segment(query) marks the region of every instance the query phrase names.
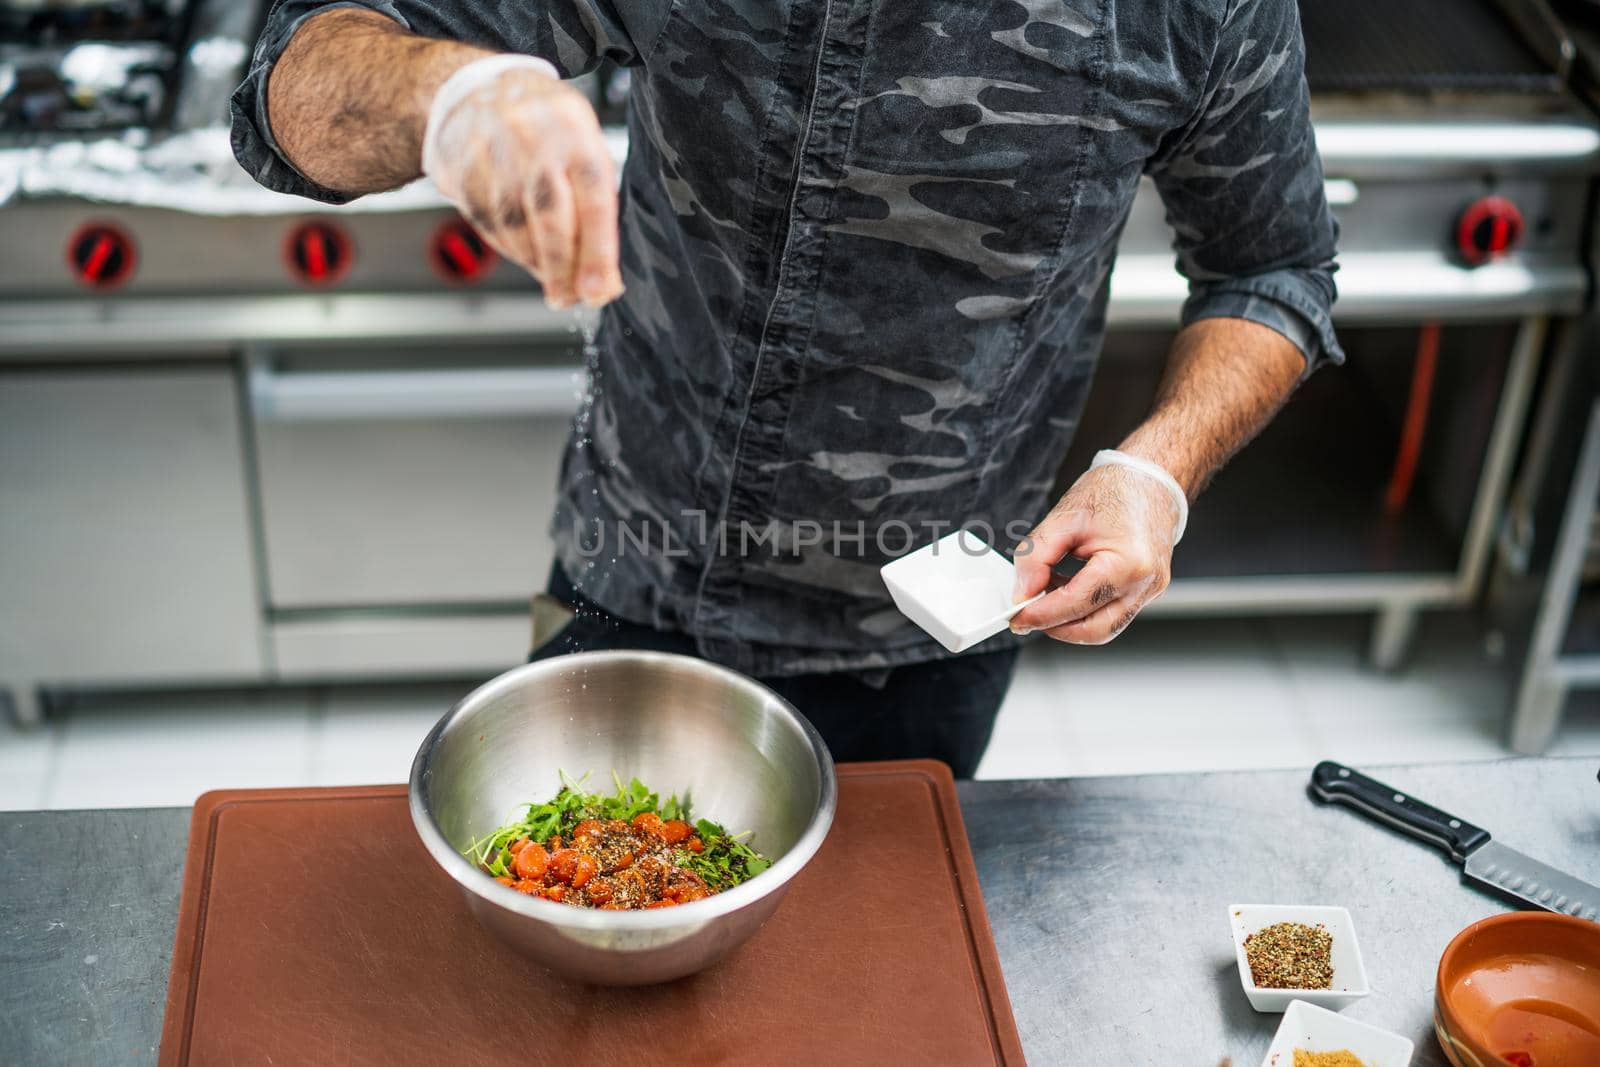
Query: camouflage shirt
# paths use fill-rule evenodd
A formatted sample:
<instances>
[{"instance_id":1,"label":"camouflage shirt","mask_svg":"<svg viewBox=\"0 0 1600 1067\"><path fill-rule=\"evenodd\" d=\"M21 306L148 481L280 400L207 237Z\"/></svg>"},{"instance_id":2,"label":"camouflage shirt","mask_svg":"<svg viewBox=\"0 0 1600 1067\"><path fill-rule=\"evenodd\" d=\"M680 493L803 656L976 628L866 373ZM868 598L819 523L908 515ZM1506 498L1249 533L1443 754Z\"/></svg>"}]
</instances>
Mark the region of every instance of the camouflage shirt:
<instances>
[{"instance_id":1,"label":"camouflage shirt","mask_svg":"<svg viewBox=\"0 0 1600 1067\"><path fill-rule=\"evenodd\" d=\"M631 67L630 153L622 174L622 268L627 294L604 312L592 394L568 449L553 530L564 569L587 596L618 616L693 635L704 655L754 674L882 668L944 654L895 610L876 571L883 561L965 523L1007 548L1048 509L1053 480L1077 424L1100 349L1114 249L1142 174L1155 180L1176 236L1177 266L1192 284L1183 320L1225 315L1259 321L1295 341L1309 364L1341 357L1329 321L1335 236L1310 125L1296 0L1001 0L454 0L369 0L417 33L543 56L573 77L606 58ZM265 88L270 67L301 20L329 4L284 0L274 8L232 110L237 158L263 185L333 203L345 198L300 176L278 153L266 121Z\"/></svg>"}]
</instances>

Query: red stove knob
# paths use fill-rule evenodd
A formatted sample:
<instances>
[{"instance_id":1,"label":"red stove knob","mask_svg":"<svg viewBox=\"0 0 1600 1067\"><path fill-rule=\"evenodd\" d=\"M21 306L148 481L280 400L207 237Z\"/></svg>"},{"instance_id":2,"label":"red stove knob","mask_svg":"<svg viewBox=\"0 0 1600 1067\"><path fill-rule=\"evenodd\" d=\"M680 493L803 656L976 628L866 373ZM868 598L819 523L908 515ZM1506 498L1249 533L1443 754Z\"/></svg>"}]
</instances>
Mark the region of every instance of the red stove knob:
<instances>
[{"instance_id":1,"label":"red stove knob","mask_svg":"<svg viewBox=\"0 0 1600 1067\"><path fill-rule=\"evenodd\" d=\"M1468 265L1477 266L1510 252L1524 233L1524 222L1521 213L1508 198L1493 195L1480 198L1467 206L1458 219L1456 229L1456 243L1459 254Z\"/></svg>"},{"instance_id":2,"label":"red stove knob","mask_svg":"<svg viewBox=\"0 0 1600 1067\"><path fill-rule=\"evenodd\" d=\"M67 258L69 267L78 281L88 287L102 290L114 288L130 278L134 270L136 255L132 239L123 229L109 223L90 223L77 230L67 242Z\"/></svg>"},{"instance_id":3,"label":"red stove knob","mask_svg":"<svg viewBox=\"0 0 1600 1067\"><path fill-rule=\"evenodd\" d=\"M470 224L459 218L444 223L436 229L430 239L428 249L429 259L436 272L447 281L462 284L471 284L480 280L492 270L498 260L496 254Z\"/></svg>"},{"instance_id":4,"label":"red stove knob","mask_svg":"<svg viewBox=\"0 0 1600 1067\"><path fill-rule=\"evenodd\" d=\"M304 284L317 287L331 285L347 273L353 260L351 241L340 228L328 222L317 221L305 223L291 230L285 243L285 257L290 273Z\"/></svg>"}]
</instances>

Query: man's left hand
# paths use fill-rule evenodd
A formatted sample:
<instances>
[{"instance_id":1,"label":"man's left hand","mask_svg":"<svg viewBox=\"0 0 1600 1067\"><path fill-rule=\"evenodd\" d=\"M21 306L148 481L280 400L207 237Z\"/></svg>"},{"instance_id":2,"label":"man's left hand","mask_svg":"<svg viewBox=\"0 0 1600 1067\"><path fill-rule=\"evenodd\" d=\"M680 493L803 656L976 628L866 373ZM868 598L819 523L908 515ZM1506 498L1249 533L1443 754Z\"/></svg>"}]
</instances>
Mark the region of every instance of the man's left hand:
<instances>
[{"instance_id":1,"label":"man's left hand","mask_svg":"<svg viewBox=\"0 0 1600 1067\"><path fill-rule=\"evenodd\" d=\"M1162 593L1170 582L1172 550L1179 516L1174 498L1160 482L1122 465L1106 465L1084 473L1036 528L1019 545L1014 554L1016 579L1015 602L1026 599L1061 581L1050 568L1069 555L1088 561L1078 573L1012 618L1011 628L1020 634L1041 630L1056 640L1075 644L1104 645L1123 631L1143 607Z\"/></svg>"}]
</instances>

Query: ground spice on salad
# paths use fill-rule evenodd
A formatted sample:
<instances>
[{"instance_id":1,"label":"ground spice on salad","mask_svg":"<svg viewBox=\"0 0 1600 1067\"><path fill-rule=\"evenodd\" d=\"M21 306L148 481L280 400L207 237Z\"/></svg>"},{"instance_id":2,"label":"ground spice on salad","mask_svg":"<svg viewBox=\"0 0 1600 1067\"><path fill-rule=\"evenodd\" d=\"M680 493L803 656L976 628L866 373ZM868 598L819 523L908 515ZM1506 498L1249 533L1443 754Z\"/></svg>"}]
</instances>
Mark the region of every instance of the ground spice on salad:
<instances>
[{"instance_id":1,"label":"ground spice on salad","mask_svg":"<svg viewBox=\"0 0 1600 1067\"><path fill-rule=\"evenodd\" d=\"M570 906L614 910L669 907L704 899L764 872L770 862L741 839L710 820L692 818L689 801L672 795L664 801L636 778L625 784L614 774L615 794L589 793L562 774L560 791L547 803L524 805L514 819L464 850L483 872L512 890Z\"/></svg>"},{"instance_id":2,"label":"ground spice on salad","mask_svg":"<svg viewBox=\"0 0 1600 1067\"><path fill-rule=\"evenodd\" d=\"M1264 989L1328 989L1332 987L1333 970L1331 962L1332 937L1324 927L1285 922L1271 925L1246 937L1244 947L1254 985Z\"/></svg>"}]
</instances>

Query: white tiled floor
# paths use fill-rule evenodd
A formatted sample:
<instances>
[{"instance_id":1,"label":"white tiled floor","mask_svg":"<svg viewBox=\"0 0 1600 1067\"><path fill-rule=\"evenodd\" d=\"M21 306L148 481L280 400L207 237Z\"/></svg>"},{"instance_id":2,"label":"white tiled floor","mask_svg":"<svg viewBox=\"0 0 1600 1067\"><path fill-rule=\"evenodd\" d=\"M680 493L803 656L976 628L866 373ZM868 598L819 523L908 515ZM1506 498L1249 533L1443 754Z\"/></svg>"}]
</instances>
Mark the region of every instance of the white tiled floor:
<instances>
[{"instance_id":1,"label":"white tiled floor","mask_svg":"<svg viewBox=\"0 0 1600 1067\"><path fill-rule=\"evenodd\" d=\"M1259 624L1206 623L1148 620L1106 647L1087 649L1037 641L1028 648L979 776L1000 778L1063 775L1138 773L1302 763L1311 738L1297 711L1290 677Z\"/></svg>"},{"instance_id":2,"label":"white tiled floor","mask_svg":"<svg viewBox=\"0 0 1600 1067\"><path fill-rule=\"evenodd\" d=\"M318 785L394 783L406 780L420 740L449 707L472 687L468 684L323 690L313 717L309 782Z\"/></svg>"},{"instance_id":3,"label":"white tiled floor","mask_svg":"<svg viewBox=\"0 0 1600 1067\"><path fill-rule=\"evenodd\" d=\"M1072 648L1039 641L1028 648L979 777L1000 778L1306 766L1324 757L1367 765L1501 756L1500 728L1510 689L1505 670L1484 657L1476 624L1467 616L1445 615L1426 618L1410 667L1396 676L1375 675L1363 664L1366 619L1145 620L1105 649ZM471 684L460 683L81 697L39 730L21 731L0 724L0 808L184 805L209 788L403 781L421 735ZM1600 755L1600 695L1574 697L1555 752Z\"/></svg>"},{"instance_id":4,"label":"white tiled floor","mask_svg":"<svg viewBox=\"0 0 1600 1067\"><path fill-rule=\"evenodd\" d=\"M58 753L61 730L56 727L19 732L0 717L0 810L42 807L46 802L49 781Z\"/></svg>"},{"instance_id":5,"label":"white tiled floor","mask_svg":"<svg viewBox=\"0 0 1600 1067\"><path fill-rule=\"evenodd\" d=\"M1485 657L1478 627L1470 616L1445 614L1426 617L1408 668L1394 675L1375 674L1363 662L1370 621L1363 617L1282 618L1267 620L1144 620L1105 648L1078 648L1038 642L1028 648L978 776L988 778L1095 775L1306 766L1326 757L1365 765L1507 756L1501 740L1503 718L1512 693L1508 670ZM1552 751L1567 754L1600 754L1600 695L1579 695L1570 700L1565 725Z\"/></svg>"},{"instance_id":6,"label":"white tiled floor","mask_svg":"<svg viewBox=\"0 0 1600 1067\"><path fill-rule=\"evenodd\" d=\"M199 793L212 788L275 786L303 781L309 763L311 713L302 693L263 691L255 692L143 695L108 702L94 701L69 712L55 728L59 735L40 807L107 807L188 803Z\"/></svg>"}]
</instances>

